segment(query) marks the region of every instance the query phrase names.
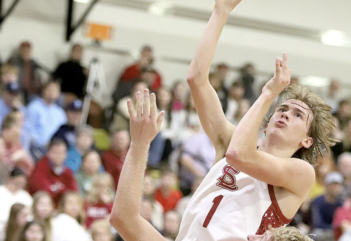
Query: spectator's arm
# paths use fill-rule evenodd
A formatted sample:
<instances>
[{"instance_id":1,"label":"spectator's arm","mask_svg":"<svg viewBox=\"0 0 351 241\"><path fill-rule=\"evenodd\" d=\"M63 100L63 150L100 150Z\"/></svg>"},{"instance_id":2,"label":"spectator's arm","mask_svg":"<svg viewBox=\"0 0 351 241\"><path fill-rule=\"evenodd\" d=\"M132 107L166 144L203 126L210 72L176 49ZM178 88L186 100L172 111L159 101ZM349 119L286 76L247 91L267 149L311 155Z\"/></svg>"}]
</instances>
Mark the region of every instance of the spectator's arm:
<instances>
[{"instance_id":1,"label":"spectator's arm","mask_svg":"<svg viewBox=\"0 0 351 241\"><path fill-rule=\"evenodd\" d=\"M187 170L193 174L194 176L199 177L203 177L207 174L205 172L204 174L201 170L197 169L194 163L195 161L192 157L186 154L182 154L180 161L181 165Z\"/></svg>"},{"instance_id":2,"label":"spectator's arm","mask_svg":"<svg viewBox=\"0 0 351 241\"><path fill-rule=\"evenodd\" d=\"M43 133L43 129L40 123L40 118L36 109L38 108L37 106L29 105L28 107L27 118L26 122L28 122L28 129L31 139L32 143L36 144L34 145L42 146L46 144L45 142L44 144L43 136L45 136L45 133Z\"/></svg>"}]
</instances>

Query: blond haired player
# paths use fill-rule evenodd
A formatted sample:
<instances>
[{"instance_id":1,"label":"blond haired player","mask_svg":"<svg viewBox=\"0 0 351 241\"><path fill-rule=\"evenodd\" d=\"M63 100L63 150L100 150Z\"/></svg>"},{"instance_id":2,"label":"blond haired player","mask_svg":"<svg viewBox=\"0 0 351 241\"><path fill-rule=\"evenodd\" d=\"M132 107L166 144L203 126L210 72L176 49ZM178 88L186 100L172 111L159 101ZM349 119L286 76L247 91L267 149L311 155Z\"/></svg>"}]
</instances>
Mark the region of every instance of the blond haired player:
<instances>
[{"instance_id":1,"label":"blond haired player","mask_svg":"<svg viewBox=\"0 0 351 241\"><path fill-rule=\"evenodd\" d=\"M151 105L149 99L149 93L146 89L143 95L137 92L137 113L135 113L130 100L128 106L130 116L131 146L128 152L121 175L116 197L110 220L111 223L126 241L165 241L166 239L140 215L140 202L142 194L142 182L147 161L148 150L151 142L160 129L164 113L157 114L156 99L154 94L151 95ZM305 236L297 229L292 227L282 227L274 229L270 228L262 235L248 235L247 240L250 241L310 241L312 240Z\"/></svg>"},{"instance_id":2,"label":"blond haired player","mask_svg":"<svg viewBox=\"0 0 351 241\"><path fill-rule=\"evenodd\" d=\"M289 86L291 74L287 64L287 55L283 54L283 59L277 58L275 65L275 75L264 87L261 94L236 128L226 120L217 95L208 80L209 71L219 37L231 11L239 4L241 0L217 0L213 12L190 67L188 75L188 82L203 128L210 139L216 150L216 159L213 167L206 176L189 203L183 217L177 241L196 241L246 240L249 234L263 235L269 227L278 228L289 223L308 194L315 180L315 174L312 166L316 161L316 157L321 154L323 147L327 149L336 142L328 136L334 127L334 121L330 113L331 109L321 98L307 89L296 85ZM275 109L264 131L266 135L258 149L256 145L257 135L261 123L268 111L274 100L281 93L280 102ZM114 216L122 218L113 222L128 237L130 226L136 222L130 222L130 215L121 217L124 212ZM134 230L145 230L145 234L151 234L144 224ZM135 182L131 182L131 190L135 195ZM135 167L130 175L136 176ZM144 157L135 160L146 160ZM158 240L153 237L147 240ZM129 219L122 222L124 218ZM139 236L144 232L140 231Z\"/></svg>"}]
</instances>

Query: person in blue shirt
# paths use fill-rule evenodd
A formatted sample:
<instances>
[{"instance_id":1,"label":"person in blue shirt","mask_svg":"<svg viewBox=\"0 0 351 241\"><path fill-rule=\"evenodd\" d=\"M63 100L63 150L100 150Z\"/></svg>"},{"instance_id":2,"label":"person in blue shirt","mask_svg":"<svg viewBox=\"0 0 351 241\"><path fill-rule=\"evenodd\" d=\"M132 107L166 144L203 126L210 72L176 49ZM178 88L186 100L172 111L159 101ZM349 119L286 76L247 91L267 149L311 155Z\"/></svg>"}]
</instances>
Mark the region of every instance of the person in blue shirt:
<instances>
[{"instance_id":1,"label":"person in blue shirt","mask_svg":"<svg viewBox=\"0 0 351 241\"><path fill-rule=\"evenodd\" d=\"M50 140L53 135L60 126L67 122L66 114L63 109L56 104L56 102L60 95L60 87L58 83L53 81L49 81L43 86L41 98L35 99L29 104L27 109L28 113L26 121L30 124L29 132L31 139L31 149L33 157L38 160L43 157L46 151L46 147Z\"/></svg>"},{"instance_id":2,"label":"person in blue shirt","mask_svg":"<svg viewBox=\"0 0 351 241\"><path fill-rule=\"evenodd\" d=\"M312 233L316 235L317 239L321 238L330 237L332 240L333 234L332 223L335 210L342 205L341 201L340 196L343 190L343 176L338 172L331 172L326 175L324 182L325 182L325 194L318 197L313 200L311 204L312 216Z\"/></svg>"},{"instance_id":3,"label":"person in blue shirt","mask_svg":"<svg viewBox=\"0 0 351 241\"><path fill-rule=\"evenodd\" d=\"M1 127L3 121L6 117L7 115L12 114L18 115L20 119L21 118L24 119L27 111L25 106L23 106L20 99L21 99L21 94L22 90L19 83L17 82L11 82L4 85L3 98L0 98L0 125ZM29 151L29 146L30 140L28 136L28 123L24 121L22 125L21 123L22 128L21 133L21 144L23 148L27 151Z\"/></svg>"},{"instance_id":4,"label":"person in blue shirt","mask_svg":"<svg viewBox=\"0 0 351 241\"><path fill-rule=\"evenodd\" d=\"M92 149L93 143L93 129L89 126L83 126L78 128L77 133L77 138L76 145L68 149L67 158L65 162L65 166L69 168L74 174L78 172L81 166L82 161L82 157L89 151Z\"/></svg>"},{"instance_id":5,"label":"person in blue shirt","mask_svg":"<svg viewBox=\"0 0 351 241\"><path fill-rule=\"evenodd\" d=\"M51 139L61 139L65 142L68 147L68 148L72 147L76 145L76 130L78 126L80 123L82 111L83 104L81 100L76 100L69 104L66 109L67 123L61 125L54 135L53 135Z\"/></svg>"}]
</instances>

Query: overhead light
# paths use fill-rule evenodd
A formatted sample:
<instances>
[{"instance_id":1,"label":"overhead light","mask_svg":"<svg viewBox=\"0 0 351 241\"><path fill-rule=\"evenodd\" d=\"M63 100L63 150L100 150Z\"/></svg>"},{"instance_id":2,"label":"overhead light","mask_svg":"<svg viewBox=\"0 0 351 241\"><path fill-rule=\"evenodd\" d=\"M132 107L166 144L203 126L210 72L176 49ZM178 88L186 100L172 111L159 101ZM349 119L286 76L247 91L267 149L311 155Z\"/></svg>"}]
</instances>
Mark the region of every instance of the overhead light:
<instances>
[{"instance_id":1,"label":"overhead light","mask_svg":"<svg viewBox=\"0 0 351 241\"><path fill-rule=\"evenodd\" d=\"M303 85L318 87L325 87L329 85L330 84L330 80L329 79L315 76L307 76L299 78L299 83Z\"/></svg>"},{"instance_id":2,"label":"overhead light","mask_svg":"<svg viewBox=\"0 0 351 241\"><path fill-rule=\"evenodd\" d=\"M74 0L75 2L82 3L86 4L91 2L91 0Z\"/></svg>"},{"instance_id":3,"label":"overhead light","mask_svg":"<svg viewBox=\"0 0 351 241\"><path fill-rule=\"evenodd\" d=\"M148 10L149 12L149 13L160 16L164 16L167 12L167 11L173 7L172 3L166 2L156 2L151 5Z\"/></svg>"},{"instance_id":4,"label":"overhead light","mask_svg":"<svg viewBox=\"0 0 351 241\"><path fill-rule=\"evenodd\" d=\"M321 35L321 39L322 43L326 45L337 46L345 47L346 46L351 46L351 41L346 34L340 31L336 30L330 30L323 32Z\"/></svg>"}]
</instances>

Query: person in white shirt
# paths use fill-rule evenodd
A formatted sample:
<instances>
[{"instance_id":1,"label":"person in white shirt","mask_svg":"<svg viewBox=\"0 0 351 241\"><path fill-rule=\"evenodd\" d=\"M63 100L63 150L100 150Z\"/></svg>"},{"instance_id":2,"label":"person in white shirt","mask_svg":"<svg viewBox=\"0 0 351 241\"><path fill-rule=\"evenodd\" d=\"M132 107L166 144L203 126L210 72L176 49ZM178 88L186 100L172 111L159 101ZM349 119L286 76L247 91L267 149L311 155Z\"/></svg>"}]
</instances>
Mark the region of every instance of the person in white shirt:
<instances>
[{"instance_id":1,"label":"person in white shirt","mask_svg":"<svg viewBox=\"0 0 351 241\"><path fill-rule=\"evenodd\" d=\"M0 186L0 240L3 240L4 236L5 228L9 216L10 210L13 204L17 203L25 205L27 207L31 207L33 201L29 193L23 190L26 185L27 181L25 173L20 168L15 167L11 172L5 184Z\"/></svg>"}]
</instances>

